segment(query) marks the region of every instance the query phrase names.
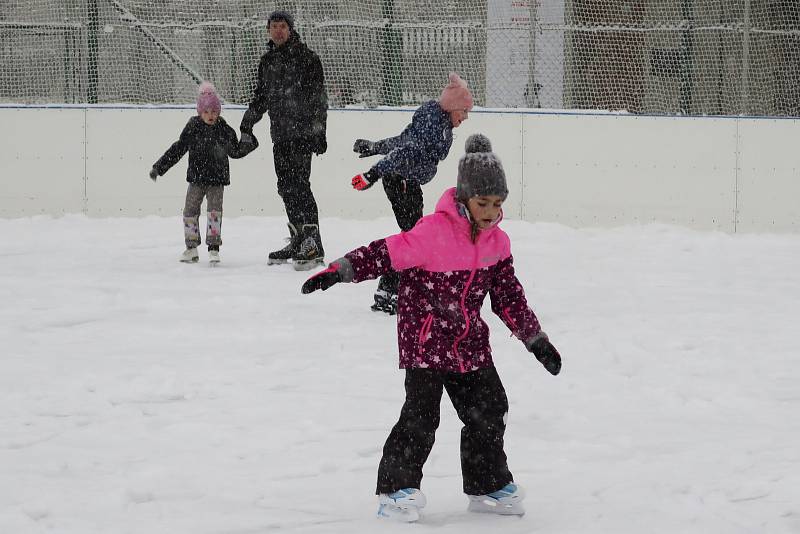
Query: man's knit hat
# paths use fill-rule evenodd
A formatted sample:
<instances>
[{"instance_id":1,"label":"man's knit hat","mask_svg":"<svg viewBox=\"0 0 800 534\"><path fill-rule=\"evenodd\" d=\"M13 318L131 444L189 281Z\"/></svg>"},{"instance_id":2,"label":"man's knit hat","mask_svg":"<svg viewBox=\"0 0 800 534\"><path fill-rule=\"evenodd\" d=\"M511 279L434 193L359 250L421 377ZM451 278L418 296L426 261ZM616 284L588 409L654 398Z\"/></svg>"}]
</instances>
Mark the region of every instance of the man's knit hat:
<instances>
[{"instance_id":1,"label":"man's knit hat","mask_svg":"<svg viewBox=\"0 0 800 534\"><path fill-rule=\"evenodd\" d=\"M508 194L508 190L504 170L500 161L496 154L492 152L491 141L484 134L473 134L465 142L465 155L461 157L458 167L458 173L456 189L456 199L464 202L473 197L495 195L505 199Z\"/></svg>"},{"instance_id":2,"label":"man's knit hat","mask_svg":"<svg viewBox=\"0 0 800 534\"><path fill-rule=\"evenodd\" d=\"M205 111L212 111L221 112L221 102L219 97L213 84L207 81L201 83L198 90L197 105L197 109L198 115L203 113Z\"/></svg>"},{"instance_id":3,"label":"man's knit hat","mask_svg":"<svg viewBox=\"0 0 800 534\"><path fill-rule=\"evenodd\" d=\"M282 10L275 10L269 15L268 22L268 27L271 22L276 21L284 21L288 26L290 31L294 31L294 20L291 14L286 11Z\"/></svg>"},{"instance_id":4,"label":"man's knit hat","mask_svg":"<svg viewBox=\"0 0 800 534\"><path fill-rule=\"evenodd\" d=\"M449 83L444 88L439 99L439 103L444 111L449 112L460 110L471 110L473 106L473 98L471 93L467 86L467 83L455 72L449 73Z\"/></svg>"}]
</instances>

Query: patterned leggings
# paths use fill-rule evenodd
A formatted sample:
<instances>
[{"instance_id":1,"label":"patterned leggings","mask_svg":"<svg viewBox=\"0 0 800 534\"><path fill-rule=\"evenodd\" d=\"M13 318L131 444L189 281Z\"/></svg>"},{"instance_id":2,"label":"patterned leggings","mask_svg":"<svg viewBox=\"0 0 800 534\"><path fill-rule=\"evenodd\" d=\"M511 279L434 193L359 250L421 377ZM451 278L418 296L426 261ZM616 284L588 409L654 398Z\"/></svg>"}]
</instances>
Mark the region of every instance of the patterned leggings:
<instances>
[{"instance_id":1,"label":"patterned leggings","mask_svg":"<svg viewBox=\"0 0 800 534\"><path fill-rule=\"evenodd\" d=\"M224 185L207 185L189 184L186 196L185 205L183 212L183 219L185 243L187 248L194 248L200 245L201 241L199 230L199 218L203 199L205 196L207 203L207 215L206 244L211 248L219 248L222 242L221 237L221 225Z\"/></svg>"}]
</instances>

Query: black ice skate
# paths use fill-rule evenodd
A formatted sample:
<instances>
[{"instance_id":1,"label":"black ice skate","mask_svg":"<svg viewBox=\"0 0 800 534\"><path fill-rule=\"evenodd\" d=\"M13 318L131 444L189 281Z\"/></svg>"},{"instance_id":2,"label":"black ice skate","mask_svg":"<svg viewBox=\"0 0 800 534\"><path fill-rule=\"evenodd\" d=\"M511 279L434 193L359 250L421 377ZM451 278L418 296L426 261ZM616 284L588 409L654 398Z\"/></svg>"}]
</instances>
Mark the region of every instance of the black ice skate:
<instances>
[{"instance_id":1,"label":"black ice skate","mask_svg":"<svg viewBox=\"0 0 800 534\"><path fill-rule=\"evenodd\" d=\"M318 225L312 224L307 224L302 227L301 239L297 253L292 258L293 265L295 270L302 271L311 269L324 263L324 250L322 246Z\"/></svg>"},{"instance_id":2,"label":"black ice skate","mask_svg":"<svg viewBox=\"0 0 800 534\"><path fill-rule=\"evenodd\" d=\"M293 224L288 223L290 233L289 242L285 247L279 250L268 253L268 265L279 264L285 264L298 252L301 239L300 235Z\"/></svg>"},{"instance_id":3,"label":"black ice skate","mask_svg":"<svg viewBox=\"0 0 800 534\"><path fill-rule=\"evenodd\" d=\"M378 289L374 296L375 303L371 307L372 311L387 313L389 315L395 315L397 312L397 293L390 293L382 289Z\"/></svg>"}]
</instances>

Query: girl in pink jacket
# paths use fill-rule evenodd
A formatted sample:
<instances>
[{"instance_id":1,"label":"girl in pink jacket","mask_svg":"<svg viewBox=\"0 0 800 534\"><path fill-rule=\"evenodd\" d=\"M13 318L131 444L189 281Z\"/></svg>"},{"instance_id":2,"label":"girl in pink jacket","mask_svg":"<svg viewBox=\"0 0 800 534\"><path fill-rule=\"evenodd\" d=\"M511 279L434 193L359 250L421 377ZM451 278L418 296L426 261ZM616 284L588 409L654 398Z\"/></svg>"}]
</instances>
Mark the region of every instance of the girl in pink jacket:
<instances>
[{"instance_id":1,"label":"girl in pink jacket","mask_svg":"<svg viewBox=\"0 0 800 534\"><path fill-rule=\"evenodd\" d=\"M427 501L420 490L422 468L433 446L442 392L446 390L463 424L461 439L461 461L464 492L469 496L469 511L522 515L523 492L508 469L503 443L508 400L492 359L488 327L479 314L487 293L494 312L554 376L561 370L561 357L540 326L515 275L508 236L497 226L503 217L501 207L508 194L504 171L487 138L479 134L467 138L466 153L459 162L457 186L446 191L438 202L435 213L424 217L409 231L378 240L350 252L304 283L302 293L324 290L339 282L359 282L377 277L393 269L401 273L398 295L398 342L401 368L405 370L406 397L399 419L385 443L378 473L379 516L414 522Z\"/></svg>"}]
</instances>

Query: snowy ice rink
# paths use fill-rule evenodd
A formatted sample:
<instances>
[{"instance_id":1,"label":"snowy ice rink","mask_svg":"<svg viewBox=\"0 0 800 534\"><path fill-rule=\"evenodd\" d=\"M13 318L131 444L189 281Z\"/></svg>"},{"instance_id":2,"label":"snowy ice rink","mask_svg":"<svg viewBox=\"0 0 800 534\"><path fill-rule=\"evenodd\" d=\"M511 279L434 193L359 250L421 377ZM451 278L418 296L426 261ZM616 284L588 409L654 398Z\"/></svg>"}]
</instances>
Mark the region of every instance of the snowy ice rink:
<instances>
[{"instance_id":1,"label":"snowy ice rink","mask_svg":"<svg viewBox=\"0 0 800 534\"><path fill-rule=\"evenodd\" d=\"M575 230L559 225L506 221L519 276L543 326L564 357L563 374L552 378L485 306L498 368L511 402L506 448L514 478L528 489L524 518L470 515L461 489L458 446L460 424L445 396L442 423L422 484L429 503L418 525L382 523L375 518L375 475L381 447L403 404L402 373L397 367L394 319L368 310L375 284L339 285L326 292L303 296L298 289L307 275L288 266L266 267L266 255L287 233L282 218L226 218L223 227L222 266L209 268L204 250L199 265L177 263L182 247L181 218L91 219L75 216L3 220L8 239L0 251L0 337L0 534L114 534L395 533L771 533L800 533L800 341L800 235L727 235L660 226ZM323 218L322 227L328 259L396 230L389 218L366 222Z\"/></svg>"}]
</instances>

